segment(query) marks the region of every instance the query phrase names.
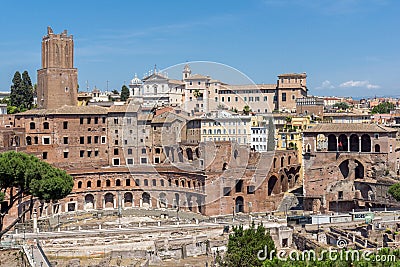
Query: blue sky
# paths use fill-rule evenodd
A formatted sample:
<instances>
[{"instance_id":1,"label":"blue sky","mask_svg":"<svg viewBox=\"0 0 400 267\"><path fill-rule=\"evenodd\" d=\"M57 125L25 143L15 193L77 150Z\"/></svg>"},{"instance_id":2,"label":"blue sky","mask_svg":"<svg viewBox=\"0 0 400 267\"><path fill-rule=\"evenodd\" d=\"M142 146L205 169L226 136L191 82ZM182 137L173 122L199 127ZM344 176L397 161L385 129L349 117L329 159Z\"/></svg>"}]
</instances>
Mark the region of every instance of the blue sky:
<instances>
[{"instance_id":1,"label":"blue sky","mask_svg":"<svg viewBox=\"0 0 400 267\"><path fill-rule=\"evenodd\" d=\"M275 83L277 74L292 72L307 72L310 93L316 95L342 95L349 96L400 95L400 34L400 1L394 0L295 0L199 1L82 1L36 1L2 2L0 13L0 91L8 91L15 70L27 70L36 82L36 70L40 68L41 37L46 34L46 27L50 25L57 34L65 29L75 37L75 65L78 69L80 89L85 89L87 80L90 87L96 86L104 90L108 79L110 89L121 87L124 82L128 83L135 73L140 77L155 65L162 69L182 62L199 60L219 62L240 70L257 83Z\"/></svg>"}]
</instances>

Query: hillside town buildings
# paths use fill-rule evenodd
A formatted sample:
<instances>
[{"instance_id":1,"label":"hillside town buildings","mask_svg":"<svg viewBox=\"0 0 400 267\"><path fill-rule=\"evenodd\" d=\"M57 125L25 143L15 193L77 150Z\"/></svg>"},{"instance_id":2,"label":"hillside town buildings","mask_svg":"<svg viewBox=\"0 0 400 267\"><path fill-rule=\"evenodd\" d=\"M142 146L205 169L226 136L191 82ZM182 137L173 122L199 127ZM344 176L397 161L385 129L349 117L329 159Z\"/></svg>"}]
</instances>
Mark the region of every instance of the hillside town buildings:
<instances>
[{"instance_id":1,"label":"hillside town buildings","mask_svg":"<svg viewBox=\"0 0 400 267\"><path fill-rule=\"evenodd\" d=\"M55 203L40 203L39 216L81 211L128 209L166 209L183 210L208 216L244 213L269 213L273 211L293 208L297 205L314 213L351 210L357 208L381 207L388 186L396 182L400 168L398 134L396 129L372 123L368 113L351 110L339 110L334 104L349 100L307 96L307 74L280 74L275 84L232 85L201 74L193 74L189 63L183 67L181 80L172 79L156 68L140 80L136 74L129 84L130 96L127 102L118 101L119 97L98 90L77 94L77 70L73 64L73 38L66 33L56 34L49 28L42 42L42 68L38 72L38 108L13 115L2 115L0 122L0 142L4 150L24 151L68 172L74 179L74 186L70 196ZM22 202L15 214L22 211L26 203ZM398 125L398 116L392 114L393 122ZM296 202L293 198L302 199Z\"/></svg>"}]
</instances>

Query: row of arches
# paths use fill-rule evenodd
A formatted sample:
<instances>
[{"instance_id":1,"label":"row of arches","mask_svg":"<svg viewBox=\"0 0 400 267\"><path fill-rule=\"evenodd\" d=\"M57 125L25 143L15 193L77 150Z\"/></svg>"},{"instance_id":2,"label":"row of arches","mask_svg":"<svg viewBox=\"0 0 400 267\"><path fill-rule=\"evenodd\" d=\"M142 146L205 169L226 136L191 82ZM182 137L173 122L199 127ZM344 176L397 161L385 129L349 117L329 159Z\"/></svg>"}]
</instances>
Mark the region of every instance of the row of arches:
<instances>
[{"instance_id":1,"label":"row of arches","mask_svg":"<svg viewBox=\"0 0 400 267\"><path fill-rule=\"evenodd\" d=\"M295 160L293 159L291 155L290 155L286 157L285 156L279 157L281 158L276 158L276 156L273 160L273 168L282 168L292 164L296 164ZM280 160L279 165L278 164L278 159ZM287 159L287 161L284 160Z\"/></svg>"},{"instance_id":2,"label":"row of arches","mask_svg":"<svg viewBox=\"0 0 400 267\"><path fill-rule=\"evenodd\" d=\"M191 179L173 179L169 178L168 180L162 179L146 179L148 178L142 179L137 178L131 180L130 178L122 179L116 178L118 179L108 179L104 180L98 179L95 183L91 180L86 180L86 189L109 187L133 187L131 186L139 187L143 186L148 187L148 186L157 187L157 186L162 187L177 187L190 189L194 190L203 191L204 189L205 183L197 180ZM77 179L76 182L76 189L84 189L84 181Z\"/></svg>"},{"instance_id":3,"label":"row of arches","mask_svg":"<svg viewBox=\"0 0 400 267\"><path fill-rule=\"evenodd\" d=\"M49 122L43 122L43 129L46 130L50 129L50 125ZM30 122L29 125L29 129L32 130L36 129L36 123L34 122Z\"/></svg>"},{"instance_id":4,"label":"row of arches","mask_svg":"<svg viewBox=\"0 0 400 267\"><path fill-rule=\"evenodd\" d=\"M283 192L287 192L290 188L294 188L299 181L299 174L289 173L291 174L285 175L281 175L279 179L277 175L273 175L268 179L267 188L267 195L270 196L275 194L279 194Z\"/></svg>"},{"instance_id":5,"label":"row of arches","mask_svg":"<svg viewBox=\"0 0 400 267\"><path fill-rule=\"evenodd\" d=\"M100 209L98 208L107 209L115 209L121 206L121 208L165 208L180 209L198 212L202 212L204 203L203 197L197 195L185 194L183 198L179 193L169 194L162 192L158 193L144 192L137 192L140 194L135 194L131 192L124 192L120 194L112 192L108 192L98 198L97 200L101 200L101 204L96 203L96 197L94 194L89 193L84 196L84 203L83 210Z\"/></svg>"},{"instance_id":6,"label":"row of arches","mask_svg":"<svg viewBox=\"0 0 400 267\"><path fill-rule=\"evenodd\" d=\"M356 134L353 134L349 136L345 134L341 134L337 136L333 134L328 134L328 144L327 151L335 151L358 152L372 152L372 145L371 138L369 134L364 134L360 136ZM375 148L375 152L380 152L380 147L378 144Z\"/></svg>"},{"instance_id":7,"label":"row of arches","mask_svg":"<svg viewBox=\"0 0 400 267\"><path fill-rule=\"evenodd\" d=\"M186 147L185 149L181 147L175 147L165 146L164 148L165 156L172 162L184 162L185 160L192 161L201 157L201 153L199 147L195 147L193 150L192 147Z\"/></svg>"}]
</instances>

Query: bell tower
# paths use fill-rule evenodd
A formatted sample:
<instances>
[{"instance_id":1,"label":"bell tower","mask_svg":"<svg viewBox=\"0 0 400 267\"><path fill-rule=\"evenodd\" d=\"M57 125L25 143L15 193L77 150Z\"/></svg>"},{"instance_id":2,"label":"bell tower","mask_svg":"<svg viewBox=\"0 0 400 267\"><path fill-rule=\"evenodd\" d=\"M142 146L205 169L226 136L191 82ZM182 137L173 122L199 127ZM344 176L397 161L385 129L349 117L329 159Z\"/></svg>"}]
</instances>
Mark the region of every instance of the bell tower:
<instances>
[{"instance_id":1,"label":"bell tower","mask_svg":"<svg viewBox=\"0 0 400 267\"><path fill-rule=\"evenodd\" d=\"M42 38L42 51L41 55L42 67L38 72L38 81L37 96L38 108L51 109L57 108L65 105L76 106L77 104L77 93L78 89L77 80L77 69L73 67L73 58L74 50L73 35L68 35L66 29L60 34L54 34L52 29L48 26L47 31L47 35Z\"/></svg>"}]
</instances>

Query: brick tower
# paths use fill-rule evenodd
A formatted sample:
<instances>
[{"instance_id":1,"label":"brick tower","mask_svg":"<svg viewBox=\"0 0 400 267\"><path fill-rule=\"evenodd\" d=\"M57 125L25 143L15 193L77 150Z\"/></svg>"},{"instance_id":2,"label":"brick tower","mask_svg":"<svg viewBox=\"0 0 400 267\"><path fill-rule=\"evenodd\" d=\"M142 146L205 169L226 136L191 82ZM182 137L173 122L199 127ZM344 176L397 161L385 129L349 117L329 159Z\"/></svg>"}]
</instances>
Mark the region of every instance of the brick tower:
<instances>
[{"instance_id":1,"label":"brick tower","mask_svg":"<svg viewBox=\"0 0 400 267\"><path fill-rule=\"evenodd\" d=\"M68 36L66 29L60 34L54 34L51 28L47 27L47 35L42 38L42 68L38 72L38 79L37 96L38 108L51 109L57 108L65 105L76 106L77 104L77 93L78 89L77 80L77 69L73 67L73 56L74 50L73 37L72 35Z\"/></svg>"}]
</instances>

